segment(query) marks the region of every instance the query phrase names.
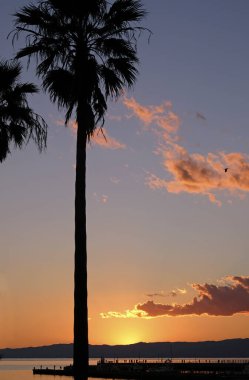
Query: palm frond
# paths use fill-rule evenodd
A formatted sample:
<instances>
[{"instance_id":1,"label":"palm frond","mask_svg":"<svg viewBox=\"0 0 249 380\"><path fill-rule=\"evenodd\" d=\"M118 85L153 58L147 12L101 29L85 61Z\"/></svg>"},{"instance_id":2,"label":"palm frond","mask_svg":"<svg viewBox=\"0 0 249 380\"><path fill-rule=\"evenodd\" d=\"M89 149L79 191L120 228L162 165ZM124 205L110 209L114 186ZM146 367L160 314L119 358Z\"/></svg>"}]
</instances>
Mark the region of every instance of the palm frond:
<instances>
[{"instance_id":1,"label":"palm frond","mask_svg":"<svg viewBox=\"0 0 249 380\"><path fill-rule=\"evenodd\" d=\"M123 83L119 76L117 75L115 71L104 65L100 68L101 76L103 79L106 97L110 96L114 98L119 96L123 87Z\"/></svg>"},{"instance_id":2,"label":"palm frond","mask_svg":"<svg viewBox=\"0 0 249 380\"><path fill-rule=\"evenodd\" d=\"M121 31L121 34L124 30L124 29L130 26L134 23L137 23L146 16L146 12L143 8L140 0L116 0L110 8L108 13L104 16L105 24L103 27L103 32L111 32L111 34ZM133 25L131 29L134 31L137 28Z\"/></svg>"},{"instance_id":3,"label":"palm frond","mask_svg":"<svg viewBox=\"0 0 249 380\"><path fill-rule=\"evenodd\" d=\"M18 95L16 96L25 96L27 94L32 94L37 93L39 92L38 88L35 84L31 83L18 83L15 87L14 93Z\"/></svg>"},{"instance_id":4,"label":"palm frond","mask_svg":"<svg viewBox=\"0 0 249 380\"><path fill-rule=\"evenodd\" d=\"M60 108L70 106L72 102L76 104L75 93L75 83L74 78L71 72L61 68L48 71L44 79L43 84L44 89L49 92L50 98L52 102L56 102Z\"/></svg>"},{"instance_id":5,"label":"palm frond","mask_svg":"<svg viewBox=\"0 0 249 380\"><path fill-rule=\"evenodd\" d=\"M121 38L114 38L114 37L102 39L101 37L96 39L96 46L99 50L103 52L103 54L107 56L120 57L125 57L129 58L133 60L136 56L136 51L131 44L127 41Z\"/></svg>"},{"instance_id":6,"label":"palm frond","mask_svg":"<svg viewBox=\"0 0 249 380\"><path fill-rule=\"evenodd\" d=\"M3 162L6 158L9 153L10 153L9 144L9 137L7 131L7 130L0 122L0 162Z\"/></svg>"},{"instance_id":7,"label":"palm frond","mask_svg":"<svg viewBox=\"0 0 249 380\"><path fill-rule=\"evenodd\" d=\"M95 90L94 91L92 103L92 106L94 110L95 118L95 125L97 125L99 121L103 120L102 121L102 126L104 123L104 117L105 113L107 110L107 105L106 100L99 86L96 86Z\"/></svg>"},{"instance_id":8,"label":"palm frond","mask_svg":"<svg viewBox=\"0 0 249 380\"><path fill-rule=\"evenodd\" d=\"M20 12L16 13L16 34L22 33L26 34L26 46L18 52L17 57L35 57L37 61L37 74L43 79L43 87L49 94L52 102L57 103L58 107L66 109L66 123L75 109L77 113L79 103L83 101L91 107L95 123L104 120L104 115L107 109L107 97L116 98L122 94L125 86L131 87L135 82L138 72L137 67L138 63L136 46L137 32L144 30L138 24L145 15L141 0L114 0L110 2L106 0L84 0L79 8L79 0L38 0L36 4L32 4L22 8ZM85 128L89 137L91 134L91 128Z\"/></svg>"},{"instance_id":9,"label":"palm frond","mask_svg":"<svg viewBox=\"0 0 249 380\"><path fill-rule=\"evenodd\" d=\"M14 85L21 72L21 66L19 63L15 62L10 62L1 60L0 63L0 79L1 91L2 91L7 88L7 89Z\"/></svg>"},{"instance_id":10,"label":"palm frond","mask_svg":"<svg viewBox=\"0 0 249 380\"><path fill-rule=\"evenodd\" d=\"M79 1L77 0L50 0L50 2L53 8L58 10L59 11L60 11L63 16L71 17L76 15L76 14L81 17L87 17L91 16L94 18L104 13L106 9L106 1L104 0L85 0L79 5Z\"/></svg>"},{"instance_id":11,"label":"palm frond","mask_svg":"<svg viewBox=\"0 0 249 380\"><path fill-rule=\"evenodd\" d=\"M38 76L42 76L47 75L47 72L52 69L54 68L58 61L57 56L56 58L57 52L52 49L51 48L49 52L47 48L46 51L40 52L40 56L44 56L46 58L42 60L41 59L41 63L37 65L37 74Z\"/></svg>"},{"instance_id":12,"label":"palm frond","mask_svg":"<svg viewBox=\"0 0 249 380\"><path fill-rule=\"evenodd\" d=\"M40 27L44 26L44 22L49 23L50 17L50 15L46 2L44 2L38 1L38 5L33 4L25 6L24 6L20 12L16 12L15 15L16 20L15 22L18 27L20 25Z\"/></svg>"},{"instance_id":13,"label":"palm frond","mask_svg":"<svg viewBox=\"0 0 249 380\"><path fill-rule=\"evenodd\" d=\"M9 63L1 60L0 64L0 163L4 160L10 152L11 143L20 148L31 139L35 142L39 150L43 150L46 146L47 130L47 126L43 118L37 114L28 106L27 95L33 94L38 91L37 87L32 83L20 83L19 78L21 71L21 67L19 63L15 62ZM5 77L6 80L1 81L1 77Z\"/></svg>"},{"instance_id":14,"label":"palm frond","mask_svg":"<svg viewBox=\"0 0 249 380\"><path fill-rule=\"evenodd\" d=\"M134 62L127 58L120 57L118 58L109 58L107 62L108 68L113 70L116 74L116 75L120 77L124 86L126 86L131 87L135 82L138 72L135 65L133 64L138 62L138 58L135 58L135 62Z\"/></svg>"},{"instance_id":15,"label":"palm frond","mask_svg":"<svg viewBox=\"0 0 249 380\"><path fill-rule=\"evenodd\" d=\"M42 45L40 43L34 44L36 43L33 43L29 45L24 47L25 48L20 49L16 55L16 59L18 59L22 58L26 56L31 56L39 54L43 47L44 46L44 51L46 45Z\"/></svg>"}]
</instances>

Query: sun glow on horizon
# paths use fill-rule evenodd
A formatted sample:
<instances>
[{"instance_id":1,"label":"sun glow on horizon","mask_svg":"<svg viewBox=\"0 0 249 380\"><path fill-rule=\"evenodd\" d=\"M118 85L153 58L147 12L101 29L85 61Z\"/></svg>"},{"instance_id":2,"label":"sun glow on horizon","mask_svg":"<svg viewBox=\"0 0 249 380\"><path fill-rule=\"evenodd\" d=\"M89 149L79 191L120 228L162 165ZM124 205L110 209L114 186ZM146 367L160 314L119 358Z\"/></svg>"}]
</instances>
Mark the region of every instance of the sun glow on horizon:
<instances>
[{"instance_id":1,"label":"sun glow on horizon","mask_svg":"<svg viewBox=\"0 0 249 380\"><path fill-rule=\"evenodd\" d=\"M115 343L112 344L121 345L125 345L134 344L139 342L143 340L142 338L141 340L141 333L137 331L132 331L129 329L121 329L123 330L118 333L115 333Z\"/></svg>"}]
</instances>

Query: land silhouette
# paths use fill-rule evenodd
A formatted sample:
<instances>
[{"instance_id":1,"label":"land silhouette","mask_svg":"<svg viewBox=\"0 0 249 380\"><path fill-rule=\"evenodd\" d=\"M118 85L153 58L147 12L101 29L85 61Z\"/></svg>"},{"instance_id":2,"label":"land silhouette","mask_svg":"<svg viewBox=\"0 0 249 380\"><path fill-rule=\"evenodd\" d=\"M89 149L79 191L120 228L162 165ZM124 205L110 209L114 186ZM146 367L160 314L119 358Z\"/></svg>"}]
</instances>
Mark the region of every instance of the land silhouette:
<instances>
[{"instance_id":1,"label":"land silhouette","mask_svg":"<svg viewBox=\"0 0 249 380\"><path fill-rule=\"evenodd\" d=\"M232 339L217 341L183 342L163 342L147 343L141 342L128 345L89 345L89 356L92 358L98 358L102 357L109 358L180 358L249 358L249 338L244 339ZM0 349L0 355L4 358L73 358L73 344L56 344L54 345L36 347L16 348L12 348Z\"/></svg>"}]
</instances>

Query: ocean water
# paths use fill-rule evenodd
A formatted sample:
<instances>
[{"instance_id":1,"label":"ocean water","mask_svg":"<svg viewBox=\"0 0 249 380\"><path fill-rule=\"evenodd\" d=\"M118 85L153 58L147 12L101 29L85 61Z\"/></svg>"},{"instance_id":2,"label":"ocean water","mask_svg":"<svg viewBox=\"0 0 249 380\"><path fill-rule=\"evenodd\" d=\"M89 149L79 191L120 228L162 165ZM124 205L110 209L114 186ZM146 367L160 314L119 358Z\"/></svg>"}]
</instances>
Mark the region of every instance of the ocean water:
<instances>
[{"instance_id":1,"label":"ocean water","mask_svg":"<svg viewBox=\"0 0 249 380\"><path fill-rule=\"evenodd\" d=\"M58 368L66 366L72 364L72 359L2 359L0 362L0 380L68 380L73 378L66 376L61 376L37 375L33 375L32 370L34 367L53 368ZM178 359L173 359L174 362L179 362L183 361L188 362L217 362L218 360L223 361L230 362L234 361L239 362L245 362L249 363L249 358L217 358L213 359L195 358L182 358ZM148 362L152 361L155 362L163 362L167 359L163 358L153 359L136 359L126 359L128 361L132 360L135 361L141 361L145 360ZM90 359L90 364L95 365L99 359ZM119 359L119 363L125 361L124 359ZM116 359L106 359L109 361L118 360ZM94 380L93 378L89 377L88 380ZM95 379L96 380L103 380L101 379ZM111 379L105 379L108 380L113 380Z\"/></svg>"},{"instance_id":2,"label":"ocean water","mask_svg":"<svg viewBox=\"0 0 249 380\"><path fill-rule=\"evenodd\" d=\"M0 362L0 380L56 380L54 379L63 380L68 380L72 377L64 376L60 376L56 377L47 375L44 376L40 375L33 375L32 370L35 367L41 367L39 366L45 367L52 368L56 365L56 368L63 367L72 363L72 359L17 359L2 359ZM96 364L97 359L91 359L89 364ZM89 377L88 380L103 380L101 379L94 379Z\"/></svg>"}]
</instances>

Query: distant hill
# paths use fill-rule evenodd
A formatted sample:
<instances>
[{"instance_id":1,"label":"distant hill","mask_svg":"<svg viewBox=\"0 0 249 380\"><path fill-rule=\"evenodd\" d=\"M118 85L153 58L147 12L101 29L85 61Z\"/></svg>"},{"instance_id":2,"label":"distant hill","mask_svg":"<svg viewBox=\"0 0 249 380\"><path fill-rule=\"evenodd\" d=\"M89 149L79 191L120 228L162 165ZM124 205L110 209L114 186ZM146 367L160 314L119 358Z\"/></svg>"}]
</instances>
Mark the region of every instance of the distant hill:
<instances>
[{"instance_id":1,"label":"distant hill","mask_svg":"<svg viewBox=\"0 0 249 380\"><path fill-rule=\"evenodd\" d=\"M130 358L134 357L149 358L182 358L180 357L189 358L212 358L231 358L236 357L245 358L245 357L249 358L249 339L234 339L218 341L186 342L174 342L142 343L144 342L128 345L117 345L113 346L107 345L89 345L90 357L95 358L105 357L106 358ZM5 358L71 358L73 351L73 344L55 344L55 345L36 347L31 347L11 349L12 348L0 349L0 357Z\"/></svg>"}]
</instances>

